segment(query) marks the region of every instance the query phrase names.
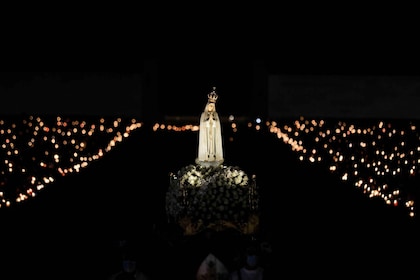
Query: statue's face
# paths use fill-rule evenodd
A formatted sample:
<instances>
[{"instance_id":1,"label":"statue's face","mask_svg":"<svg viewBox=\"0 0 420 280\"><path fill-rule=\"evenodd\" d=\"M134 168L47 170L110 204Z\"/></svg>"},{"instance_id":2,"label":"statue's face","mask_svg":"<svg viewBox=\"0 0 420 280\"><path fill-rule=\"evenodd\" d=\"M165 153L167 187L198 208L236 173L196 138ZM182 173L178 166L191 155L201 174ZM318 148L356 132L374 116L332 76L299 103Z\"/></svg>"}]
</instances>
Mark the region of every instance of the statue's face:
<instances>
[{"instance_id":1,"label":"statue's face","mask_svg":"<svg viewBox=\"0 0 420 280\"><path fill-rule=\"evenodd\" d=\"M209 103L208 106L208 111L210 112L214 111L215 107L215 104L213 103Z\"/></svg>"}]
</instances>

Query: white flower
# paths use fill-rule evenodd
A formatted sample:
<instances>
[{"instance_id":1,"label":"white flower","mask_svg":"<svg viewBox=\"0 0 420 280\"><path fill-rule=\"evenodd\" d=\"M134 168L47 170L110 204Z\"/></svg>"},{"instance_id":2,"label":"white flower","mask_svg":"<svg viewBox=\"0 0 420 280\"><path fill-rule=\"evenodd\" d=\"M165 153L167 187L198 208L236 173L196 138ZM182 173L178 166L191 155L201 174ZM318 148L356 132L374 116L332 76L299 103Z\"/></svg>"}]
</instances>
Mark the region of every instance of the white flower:
<instances>
[{"instance_id":1,"label":"white flower","mask_svg":"<svg viewBox=\"0 0 420 280\"><path fill-rule=\"evenodd\" d=\"M190 175L187 179L188 183L192 185L193 186L195 186L197 184L198 178L192 175Z\"/></svg>"},{"instance_id":2,"label":"white flower","mask_svg":"<svg viewBox=\"0 0 420 280\"><path fill-rule=\"evenodd\" d=\"M171 174L170 183L166 196L167 213L173 220L178 220L184 217L189 217L196 222L200 221L204 226L222 220L240 224L247 221L251 210L250 191L254 184L249 184L249 177L244 171L237 167L223 165L216 167L206 167L199 165L189 165L180 169L176 174ZM252 193L256 194L255 189Z\"/></svg>"}]
</instances>

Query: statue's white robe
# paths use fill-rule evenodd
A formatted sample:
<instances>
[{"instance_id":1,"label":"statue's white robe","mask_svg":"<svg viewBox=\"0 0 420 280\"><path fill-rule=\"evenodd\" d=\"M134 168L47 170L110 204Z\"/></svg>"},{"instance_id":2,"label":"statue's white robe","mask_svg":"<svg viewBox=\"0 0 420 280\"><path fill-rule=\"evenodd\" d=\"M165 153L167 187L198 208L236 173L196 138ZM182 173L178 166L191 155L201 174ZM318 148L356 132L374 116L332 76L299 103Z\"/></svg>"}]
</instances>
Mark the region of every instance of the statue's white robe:
<instances>
[{"instance_id":1,"label":"statue's white robe","mask_svg":"<svg viewBox=\"0 0 420 280\"><path fill-rule=\"evenodd\" d=\"M210 113L205 110L201 115L200 120L199 133L198 156L196 160L196 163L208 166L216 166L222 164L224 160L223 155L223 150L220 119L216 111Z\"/></svg>"}]
</instances>

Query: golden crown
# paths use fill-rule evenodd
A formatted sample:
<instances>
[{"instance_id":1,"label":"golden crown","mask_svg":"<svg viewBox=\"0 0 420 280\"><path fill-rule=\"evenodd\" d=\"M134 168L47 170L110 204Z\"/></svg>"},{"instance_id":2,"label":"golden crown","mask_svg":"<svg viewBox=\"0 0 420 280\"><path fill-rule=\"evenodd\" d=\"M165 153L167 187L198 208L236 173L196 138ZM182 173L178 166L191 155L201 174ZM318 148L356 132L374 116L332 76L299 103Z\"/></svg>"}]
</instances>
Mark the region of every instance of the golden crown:
<instances>
[{"instance_id":1,"label":"golden crown","mask_svg":"<svg viewBox=\"0 0 420 280\"><path fill-rule=\"evenodd\" d=\"M208 102L212 103L216 103L216 101L218 98L218 96L215 91L216 89L216 87L213 87L213 91L208 94Z\"/></svg>"}]
</instances>

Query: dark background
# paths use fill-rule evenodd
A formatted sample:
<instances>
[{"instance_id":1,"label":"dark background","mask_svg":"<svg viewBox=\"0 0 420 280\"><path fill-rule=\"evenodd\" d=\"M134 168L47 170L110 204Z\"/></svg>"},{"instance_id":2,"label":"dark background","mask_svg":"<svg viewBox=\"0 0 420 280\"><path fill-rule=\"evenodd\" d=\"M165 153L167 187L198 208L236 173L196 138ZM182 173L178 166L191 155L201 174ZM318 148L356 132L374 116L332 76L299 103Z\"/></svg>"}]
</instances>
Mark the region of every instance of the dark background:
<instances>
[{"instance_id":1,"label":"dark background","mask_svg":"<svg viewBox=\"0 0 420 280\"><path fill-rule=\"evenodd\" d=\"M2 268L3 274L16 273L20 276L34 276L52 278L64 272L71 276L91 276L100 274L102 279L117 267L112 251L114 242L121 238L129 238L139 241L139 248L147 262L147 270L158 275L162 266L183 267L178 273L185 276L186 271L193 270L202 258L190 256L191 246L178 246L176 252L169 253L162 240L155 240L155 226L165 229L164 195L170 172L194 161L197 136L193 133L152 133L147 126L101 160L76 176L65 177L30 201L13 209L1 209L3 247ZM361 64L361 60L344 59L323 61L322 57L308 60L304 55L279 59L234 58L230 59L200 58L140 59L127 71L106 70L72 71L2 71L0 89L3 100L0 104L0 115L17 117L31 113L52 115L59 114L84 116L101 115L113 116L120 115L141 117L151 125L156 120L175 120L180 116L196 122L206 102L206 96L213 86L217 87L220 98L217 109L224 115L247 116L268 115L268 99L266 78L270 75L316 76L335 75L364 77L369 76L391 76L395 77L416 76L418 72L402 67L403 61L368 60ZM304 266L321 275L326 275L325 263L345 271L352 270L361 273L368 266L370 272L375 273L377 266L396 266L398 270L412 270L409 260L400 258L418 247L417 224L408 218L406 212L386 206L382 201L371 200L327 172L327 166L316 166L299 162L289 147L270 135L250 133L244 126L235 143L225 142L227 164L239 165L250 173L255 173L260 186L263 204L262 224L264 232L271 236L276 253L276 260L281 261L284 271L295 273ZM380 98L382 91L366 93ZM350 257L356 255L357 261Z\"/></svg>"},{"instance_id":2,"label":"dark background","mask_svg":"<svg viewBox=\"0 0 420 280\"><path fill-rule=\"evenodd\" d=\"M8 21L5 30L0 78L0 114L9 116L23 114L135 114L154 121L169 116L199 116L205 101L205 94L216 85L221 96L218 111L224 114L253 115L267 113L265 72L251 65L260 60L269 73L285 75L419 75L418 48L416 43L415 16L408 14L412 8L381 5L373 7L355 5L342 7L319 6L279 7L258 10L253 2L250 7L217 7L214 14L210 5L185 17L174 9L159 8L155 15L147 9L134 9L135 15L129 15L126 8L116 11L114 4L109 12L103 12L103 6L76 12L65 13L57 9L51 17L31 11L22 16L35 15L35 19L23 20L21 15ZM130 231L147 246L141 248L142 255L153 263L148 269L176 274L173 269L185 267L194 268L203 258L187 258L189 251L178 250L167 256L158 244L150 241L149 230L154 221L162 221L162 185L167 186L167 173L192 160L195 154L196 135L165 135L136 133L129 141L78 176L64 178L29 203L2 212L1 278L77 279L81 278L104 279L116 266L110 259L110 243ZM406 216L372 201L327 174L324 168L299 163L289 149L270 137L258 138L263 144L249 152L249 146L255 147L256 139L244 134L240 144L227 147L229 161L243 166L256 173L263 189L264 203L271 221L267 227L273 230L276 260L281 276L361 276L387 277L417 274L418 234L406 221ZM125 19L117 25L116 14ZM383 92L369 92L379 98ZM184 9L190 14L190 5ZM137 92L143 92L139 101Z\"/></svg>"}]
</instances>

